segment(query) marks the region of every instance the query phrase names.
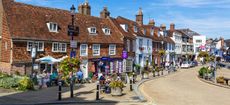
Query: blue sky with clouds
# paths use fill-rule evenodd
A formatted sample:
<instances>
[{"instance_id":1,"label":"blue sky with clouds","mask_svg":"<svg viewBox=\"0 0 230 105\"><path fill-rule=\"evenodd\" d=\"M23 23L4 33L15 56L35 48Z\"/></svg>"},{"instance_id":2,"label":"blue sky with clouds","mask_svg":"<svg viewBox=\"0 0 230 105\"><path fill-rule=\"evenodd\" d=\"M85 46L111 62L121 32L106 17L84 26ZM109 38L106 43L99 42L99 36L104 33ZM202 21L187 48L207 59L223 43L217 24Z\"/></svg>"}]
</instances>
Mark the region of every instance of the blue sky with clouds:
<instances>
[{"instance_id":1,"label":"blue sky with clouds","mask_svg":"<svg viewBox=\"0 0 230 105\"><path fill-rule=\"evenodd\" d=\"M148 23L149 19L155 19L156 25L165 24L169 27L169 23L175 23L176 28L189 28L203 35L214 38L222 36L226 39L230 39L230 0L88 0L91 6L91 12L93 16L98 16L103 7L107 6L110 12L112 17L122 16L130 19L135 20L135 16L137 12L139 7L141 7L143 11L144 15L144 23ZM17 0L15 1L41 6L51 7L64 9L69 10L70 6L73 4L76 6L85 1L86 0Z\"/></svg>"}]
</instances>

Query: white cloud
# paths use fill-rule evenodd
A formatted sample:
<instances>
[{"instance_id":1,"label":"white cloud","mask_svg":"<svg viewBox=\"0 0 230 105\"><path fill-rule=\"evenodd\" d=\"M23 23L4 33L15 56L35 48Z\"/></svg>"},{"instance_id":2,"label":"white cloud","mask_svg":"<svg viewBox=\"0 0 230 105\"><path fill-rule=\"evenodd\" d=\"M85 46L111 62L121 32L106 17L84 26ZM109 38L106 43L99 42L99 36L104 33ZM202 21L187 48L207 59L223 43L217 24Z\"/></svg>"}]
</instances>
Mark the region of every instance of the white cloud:
<instances>
[{"instance_id":1,"label":"white cloud","mask_svg":"<svg viewBox=\"0 0 230 105\"><path fill-rule=\"evenodd\" d=\"M207 36L208 37L214 37L212 38L223 36L225 38L230 38L230 36L228 35L230 27L230 20L228 18L220 17L213 17L197 18L185 17L187 16L179 15L178 14L173 18L171 19L163 18L157 21L164 23L166 23L170 24L170 22L174 22L176 24L176 28L189 28L199 33Z\"/></svg>"},{"instance_id":2,"label":"white cloud","mask_svg":"<svg viewBox=\"0 0 230 105\"><path fill-rule=\"evenodd\" d=\"M211 7L218 8L230 8L230 0L174 0L166 1L168 0L163 0L160 2L155 2L150 5L155 6L178 6L182 7L197 8L202 8L200 7L205 8Z\"/></svg>"}]
</instances>

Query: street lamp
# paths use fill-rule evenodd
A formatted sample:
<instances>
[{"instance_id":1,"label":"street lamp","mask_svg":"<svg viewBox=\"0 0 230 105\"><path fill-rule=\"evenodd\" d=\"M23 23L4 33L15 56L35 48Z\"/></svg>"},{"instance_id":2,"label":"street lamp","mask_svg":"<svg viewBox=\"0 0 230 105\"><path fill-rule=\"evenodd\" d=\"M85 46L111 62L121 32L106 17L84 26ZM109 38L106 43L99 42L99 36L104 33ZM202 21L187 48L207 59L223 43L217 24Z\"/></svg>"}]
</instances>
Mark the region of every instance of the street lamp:
<instances>
[{"instance_id":1,"label":"street lamp","mask_svg":"<svg viewBox=\"0 0 230 105\"><path fill-rule=\"evenodd\" d=\"M75 31L74 23L75 11L76 9L73 4L70 9L72 20L72 24L68 26L68 33L71 37L71 41L70 44L71 48L71 52L70 57L73 58L76 56L76 52L72 51L75 50L72 48L74 48L72 44L73 44L73 42L74 38L73 38ZM73 98L73 90L74 86L72 85L74 85L73 76L73 70L71 74L70 89L70 97Z\"/></svg>"},{"instance_id":2,"label":"street lamp","mask_svg":"<svg viewBox=\"0 0 230 105\"><path fill-rule=\"evenodd\" d=\"M32 66L31 75L32 79L33 78L34 66L34 64L37 52L37 46L36 48L35 43L33 43L31 50Z\"/></svg>"}]
</instances>

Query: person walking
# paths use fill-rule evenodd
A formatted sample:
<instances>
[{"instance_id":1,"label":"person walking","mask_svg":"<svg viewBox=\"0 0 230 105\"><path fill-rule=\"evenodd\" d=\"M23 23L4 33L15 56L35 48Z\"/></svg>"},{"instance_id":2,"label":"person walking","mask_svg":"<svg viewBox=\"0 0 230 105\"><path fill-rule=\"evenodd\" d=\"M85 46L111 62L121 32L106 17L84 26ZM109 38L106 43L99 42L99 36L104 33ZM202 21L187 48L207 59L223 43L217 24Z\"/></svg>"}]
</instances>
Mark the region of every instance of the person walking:
<instances>
[{"instance_id":1,"label":"person walking","mask_svg":"<svg viewBox=\"0 0 230 105\"><path fill-rule=\"evenodd\" d=\"M79 83L82 83L83 77L83 73L80 69L77 73L77 78Z\"/></svg>"}]
</instances>

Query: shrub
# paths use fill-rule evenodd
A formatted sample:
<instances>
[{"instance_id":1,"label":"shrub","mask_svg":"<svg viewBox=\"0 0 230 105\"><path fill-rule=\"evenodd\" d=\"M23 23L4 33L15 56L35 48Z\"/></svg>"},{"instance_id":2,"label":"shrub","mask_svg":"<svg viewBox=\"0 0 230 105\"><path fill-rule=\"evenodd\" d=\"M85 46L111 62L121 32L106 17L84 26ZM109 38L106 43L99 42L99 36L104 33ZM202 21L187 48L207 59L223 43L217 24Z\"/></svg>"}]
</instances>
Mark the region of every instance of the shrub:
<instances>
[{"instance_id":1,"label":"shrub","mask_svg":"<svg viewBox=\"0 0 230 105\"><path fill-rule=\"evenodd\" d=\"M216 78L218 84L219 83L224 84L224 78L225 77L221 76Z\"/></svg>"},{"instance_id":2,"label":"shrub","mask_svg":"<svg viewBox=\"0 0 230 105\"><path fill-rule=\"evenodd\" d=\"M21 78L15 77L4 77L0 79L0 87L7 88L7 89L11 88L15 88L18 87L18 83L20 79Z\"/></svg>"},{"instance_id":3,"label":"shrub","mask_svg":"<svg viewBox=\"0 0 230 105\"><path fill-rule=\"evenodd\" d=\"M21 90L33 90L34 88L33 81L28 77L24 76L19 82L19 86L18 89Z\"/></svg>"},{"instance_id":4,"label":"shrub","mask_svg":"<svg viewBox=\"0 0 230 105\"><path fill-rule=\"evenodd\" d=\"M202 77L206 74L204 73L211 73L211 69L210 71L207 67L202 67L198 72L200 77Z\"/></svg>"},{"instance_id":5,"label":"shrub","mask_svg":"<svg viewBox=\"0 0 230 105\"><path fill-rule=\"evenodd\" d=\"M124 86L123 82L121 81L111 81L109 85L111 88L115 88L118 87L123 88Z\"/></svg>"}]
</instances>

